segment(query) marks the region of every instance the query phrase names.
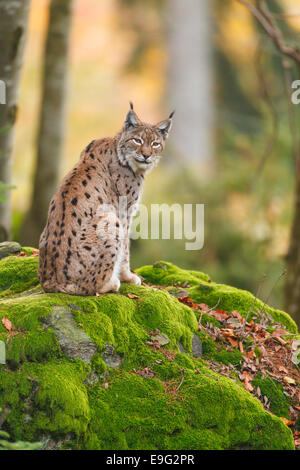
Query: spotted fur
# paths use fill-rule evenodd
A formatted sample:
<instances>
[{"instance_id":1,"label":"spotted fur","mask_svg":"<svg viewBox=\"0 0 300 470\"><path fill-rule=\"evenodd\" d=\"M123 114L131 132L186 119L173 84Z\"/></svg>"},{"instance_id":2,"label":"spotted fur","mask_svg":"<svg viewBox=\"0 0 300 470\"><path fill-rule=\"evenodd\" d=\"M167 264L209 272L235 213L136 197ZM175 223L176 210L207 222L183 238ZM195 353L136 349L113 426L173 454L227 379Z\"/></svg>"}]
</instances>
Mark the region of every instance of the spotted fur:
<instances>
[{"instance_id":1,"label":"spotted fur","mask_svg":"<svg viewBox=\"0 0 300 470\"><path fill-rule=\"evenodd\" d=\"M46 292L61 292L76 295L93 295L110 291L118 291L121 281L140 284L140 278L130 270L129 257L129 240L128 236L132 217L136 211L142 190L145 174L157 164L172 123L172 113L168 119L156 125L147 124L140 121L131 105L122 130L113 138L105 138L92 141L82 153L79 162L67 175L51 201L46 225L40 239L39 279ZM127 214L119 216L119 207L120 195L127 198ZM115 212L100 209L106 205L114 206Z\"/></svg>"}]
</instances>

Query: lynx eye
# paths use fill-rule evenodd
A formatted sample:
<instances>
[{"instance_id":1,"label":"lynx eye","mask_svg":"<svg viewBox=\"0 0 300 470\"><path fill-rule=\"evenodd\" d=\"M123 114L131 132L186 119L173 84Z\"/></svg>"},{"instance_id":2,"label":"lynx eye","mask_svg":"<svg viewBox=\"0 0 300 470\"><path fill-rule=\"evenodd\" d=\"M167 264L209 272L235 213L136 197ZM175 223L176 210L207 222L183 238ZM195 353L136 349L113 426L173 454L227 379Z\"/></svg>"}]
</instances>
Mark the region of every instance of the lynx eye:
<instances>
[{"instance_id":1,"label":"lynx eye","mask_svg":"<svg viewBox=\"0 0 300 470\"><path fill-rule=\"evenodd\" d=\"M142 140L137 138L134 138L132 139L135 144L137 145L141 145L142 144Z\"/></svg>"},{"instance_id":2,"label":"lynx eye","mask_svg":"<svg viewBox=\"0 0 300 470\"><path fill-rule=\"evenodd\" d=\"M161 144L158 142L154 142L156 141L152 142L152 144L151 144L153 148L157 148L160 147Z\"/></svg>"}]
</instances>

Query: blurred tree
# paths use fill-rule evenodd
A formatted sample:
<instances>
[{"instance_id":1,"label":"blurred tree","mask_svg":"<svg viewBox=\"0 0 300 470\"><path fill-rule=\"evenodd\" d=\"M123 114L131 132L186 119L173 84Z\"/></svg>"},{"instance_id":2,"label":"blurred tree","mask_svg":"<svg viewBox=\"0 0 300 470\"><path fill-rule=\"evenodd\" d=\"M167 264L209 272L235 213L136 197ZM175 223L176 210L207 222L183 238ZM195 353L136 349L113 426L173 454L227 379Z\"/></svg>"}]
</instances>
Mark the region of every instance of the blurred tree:
<instances>
[{"instance_id":1,"label":"blurred tree","mask_svg":"<svg viewBox=\"0 0 300 470\"><path fill-rule=\"evenodd\" d=\"M30 4L30 0L16 1L12 2L9 0L0 0L0 79L5 83L6 95L6 104L0 104L0 181L8 186L11 182L14 133L17 110L20 76L23 63L25 41ZM0 241L10 238L11 226L11 204L9 191L5 191L5 197L4 201L0 202Z\"/></svg>"},{"instance_id":2,"label":"blurred tree","mask_svg":"<svg viewBox=\"0 0 300 470\"><path fill-rule=\"evenodd\" d=\"M285 299L286 309L295 319L300 326L300 225L300 144L296 124L296 110L291 101L291 86L292 82L291 69L291 60L295 63L299 73L300 70L300 52L297 46L291 43L288 44L283 33L283 28L279 28L276 21L276 16L281 15L280 5L276 1L276 6L277 10L275 14L269 8L270 3L263 0L256 0L255 4L251 3L247 0L237 0L242 4L246 6L266 33L271 39L281 57L281 64L283 68L285 83L287 94L291 135L291 145L295 169L295 197L293 222L290 237L290 242L287 255L287 270L286 293ZM295 79L299 77L295 76Z\"/></svg>"},{"instance_id":3,"label":"blurred tree","mask_svg":"<svg viewBox=\"0 0 300 470\"><path fill-rule=\"evenodd\" d=\"M208 0L167 0L166 7L166 14L168 25L169 70L167 88L170 101L174 107L179 118L174 120L174 131L171 136L170 143L173 152L184 158L187 164L201 163L207 167L211 167L214 159L214 137L213 133L214 123L214 68L213 57L211 15L210 8L212 3Z\"/></svg>"},{"instance_id":4,"label":"blurred tree","mask_svg":"<svg viewBox=\"0 0 300 470\"><path fill-rule=\"evenodd\" d=\"M46 220L50 200L57 188L65 128L65 112L69 42L71 26L72 8L73 0L51 0L49 22L45 46L42 85L42 95L38 134L38 141L37 160L31 206L21 229L21 239L23 243L37 246L41 232Z\"/></svg>"}]
</instances>

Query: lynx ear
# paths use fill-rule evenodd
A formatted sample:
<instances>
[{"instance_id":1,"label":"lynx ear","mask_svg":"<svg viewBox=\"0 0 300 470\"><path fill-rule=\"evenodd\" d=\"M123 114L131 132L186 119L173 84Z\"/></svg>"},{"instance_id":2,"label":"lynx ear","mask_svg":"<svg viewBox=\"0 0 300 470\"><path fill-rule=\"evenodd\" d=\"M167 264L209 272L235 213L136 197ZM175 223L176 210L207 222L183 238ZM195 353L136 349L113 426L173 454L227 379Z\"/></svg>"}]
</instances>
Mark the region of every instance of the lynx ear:
<instances>
[{"instance_id":1,"label":"lynx ear","mask_svg":"<svg viewBox=\"0 0 300 470\"><path fill-rule=\"evenodd\" d=\"M132 102L130 102L130 109L127 114L125 120L124 126L124 130L129 130L132 128L137 127L140 123L140 121L138 117L134 111Z\"/></svg>"},{"instance_id":2,"label":"lynx ear","mask_svg":"<svg viewBox=\"0 0 300 470\"><path fill-rule=\"evenodd\" d=\"M170 115L168 119L157 124L156 127L158 131L165 141L167 138L172 126L172 118L175 112L174 110Z\"/></svg>"}]
</instances>

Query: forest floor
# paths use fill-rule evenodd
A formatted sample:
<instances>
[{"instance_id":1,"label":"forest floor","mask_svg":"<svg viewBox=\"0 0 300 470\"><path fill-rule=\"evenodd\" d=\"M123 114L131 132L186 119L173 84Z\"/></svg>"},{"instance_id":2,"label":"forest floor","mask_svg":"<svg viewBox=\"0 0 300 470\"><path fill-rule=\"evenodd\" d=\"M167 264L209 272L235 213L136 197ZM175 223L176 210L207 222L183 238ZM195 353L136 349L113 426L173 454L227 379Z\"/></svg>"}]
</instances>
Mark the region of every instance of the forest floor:
<instances>
[{"instance_id":1,"label":"forest floor","mask_svg":"<svg viewBox=\"0 0 300 470\"><path fill-rule=\"evenodd\" d=\"M230 363L228 365L204 359L208 366L213 370L237 382L236 375L242 381L245 389L258 399L267 411L272 412L269 399L264 393L264 386L260 386L266 378L281 384L284 395L289 398L291 404L288 411L288 416L281 417L284 423L292 430L296 449L300 451L300 372L299 367L295 367L300 342L294 339L292 334L287 337L287 332L280 323L274 326L274 320L264 311L256 312L250 321L240 315L239 311L228 312L216 307L210 308L207 304L194 302L187 292L182 291L176 299L194 310L200 312L198 328L210 336L213 341L222 344L222 349L232 352L237 348L241 353L244 361L238 367ZM208 314L216 319L220 326L210 323L203 324L202 319L203 314ZM164 289L170 286L153 285L148 282L143 285L157 289ZM160 343L152 341L150 345L155 349L163 349ZM188 282L173 285L177 288L189 288ZM149 375L150 371L145 369L144 374ZM166 352L171 361L172 355ZM272 327L272 332L267 331ZM171 390L171 395L176 391ZM160 332L156 331L156 335Z\"/></svg>"}]
</instances>

